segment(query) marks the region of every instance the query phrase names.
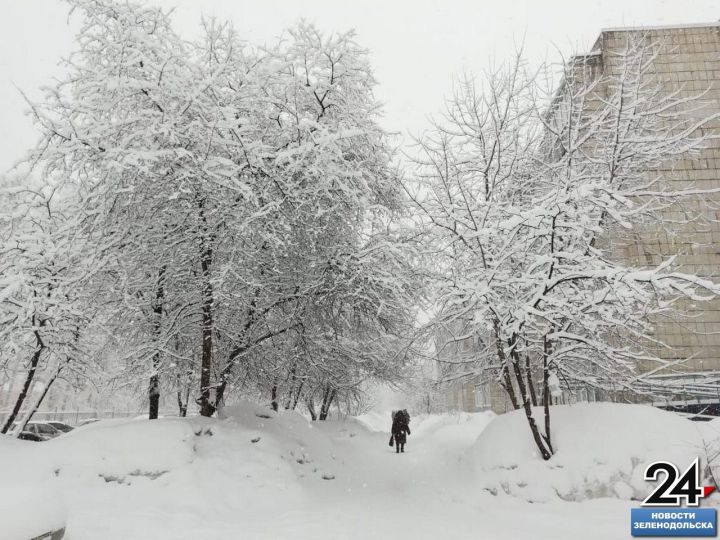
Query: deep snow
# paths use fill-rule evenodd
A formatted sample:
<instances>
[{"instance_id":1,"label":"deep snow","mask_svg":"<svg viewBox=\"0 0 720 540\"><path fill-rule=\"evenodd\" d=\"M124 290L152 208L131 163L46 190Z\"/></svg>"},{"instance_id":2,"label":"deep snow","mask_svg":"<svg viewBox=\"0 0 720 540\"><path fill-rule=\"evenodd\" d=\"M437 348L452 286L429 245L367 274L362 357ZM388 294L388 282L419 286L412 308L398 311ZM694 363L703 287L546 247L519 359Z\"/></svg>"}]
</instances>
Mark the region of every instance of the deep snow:
<instances>
[{"instance_id":1,"label":"deep snow","mask_svg":"<svg viewBox=\"0 0 720 540\"><path fill-rule=\"evenodd\" d=\"M405 454L398 455L388 446L390 413L372 414L340 421L310 422L296 413L276 413L248 402L224 409L221 420L193 419L129 420L98 422L43 444L0 438L0 539L28 538L44 517L55 524L66 519L68 540L111 539L287 538L554 539L629 539L629 508L638 503L617 498L632 495L627 489L590 492L591 496L608 495L612 497L569 502L550 493L559 486L614 485L613 469L652 456L685 459L681 446L691 453L700 439L697 425L668 413L638 406L595 405L554 408L558 458L553 466L541 462L527 444L522 418L515 413L495 418L490 413L414 416ZM496 490L494 496L489 491L504 483L512 488ZM675 439L679 446L674 450L666 444Z\"/></svg>"},{"instance_id":2,"label":"deep snow","mask_svg":"<svg viewBox=\"0 0 720 540\"><path fill-rule=\"evenodd\" d=\"M480 436L471 451L471 460L479 470L480 483L493 492L506 492L533 502L543 502L559 498L572 501L605 497L642 500L648 495L648 485L644 479L644 471L648 464L660 460L671 461L684 470L697 456L704 457L702 423L692 422L678 415L647 406L606 403L580 403L575 405L553 407L551 421L553 442L556 452L549 462L542 461L536 449L523 411L518 411L498 417ZM537 408L536 415L542 428L543 411Z\"/></svg>"}]
</instances>

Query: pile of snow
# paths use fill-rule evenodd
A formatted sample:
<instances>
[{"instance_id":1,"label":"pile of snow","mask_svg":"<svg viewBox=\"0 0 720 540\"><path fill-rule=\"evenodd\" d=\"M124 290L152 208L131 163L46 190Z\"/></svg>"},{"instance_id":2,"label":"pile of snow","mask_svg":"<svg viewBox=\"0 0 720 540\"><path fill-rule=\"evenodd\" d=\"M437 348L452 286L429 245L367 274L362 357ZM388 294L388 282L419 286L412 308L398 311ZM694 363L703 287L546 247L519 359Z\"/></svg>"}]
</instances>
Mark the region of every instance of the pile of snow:
<instances>
[{"instance_id":1,"label":"pile of snow","mask_svg":"<svg viewBox=\"0 0 720 540\"><path fill-rule=\"evenodd\" d=\"M18 440L7 435L0 435L0 540L13 540L34 538L51 531L62 529L65 525L67 518L67 511L51 478L46 471L39 471L33 468L30 456L35 455L36 443Z\"/></svg>"},{"instance_id":2,"label":"pile of snow","mask_svg":"<svg viewBox=\"0 0 720 540\"><path fill-rule=\"evenodd\" d=\"M369 435L368 431L355 421L313 423L295 412L285 411L277 413L268 408L247 402L221 410L219 419L194 418L134 419L102 421L82 427L50 441L39 443L0 436L0 540L28 539L65 525L68 537L77 540L101 538L207 538L208 523L217 523L211 528L213 537L237 537L237 523L253 523L260 528L270 526L279 508L301 508L310 500L306 489L331 485L340 474L341 460L335 455L338 442L354 441L357 434ZM375 445L383 450L382 440Z\"/></svg>"},{"instance_id":3,"label":"pile of snow","mask_svg":"<svg viewBox=\"0 0 720 540\"><path fill-rule=\"evenodd\" d=\"M103 522L115 512L134 506L153 508L153 504L167 498L164 490L184 487L178 476L195 460L200 429L191 422L176 419L156 421L116 420L100 422L80 428L52 440L40 443L0 436L0 513L3 517L0 529L0 540L28 539L64 527L71 528L73 520L96 519L94 534L102 537Z\"/></svg>"},{"instance_id":4,"label":"pile of snow","mask_svg":"<svg viewBox=\"0 0 720 540\"><path fill-rule=\"evenodd\" d=\"M64 436L35 446L52 454L50 462L56 476L100 477L107 481L124 481L130 476L156 477L189 463L194 459L194 445L196 441L196 431L189 422L178 419L166 419L154 423L146 420L124 420L102 423L75 430Z\"/></svg>"},{"instance_id":5,"label":"pile of snow","mask_svg":"<svg viewBox=\"0 0 720 540\"><path fill-rule=\"evenodd\" d=\"M494 494L510 494L532 502L544 502L559 498L570 501L609 497L624 499L644 499L649 492L649 485L644 479L645 468L655 460L669 461L684 469L698 456L704 459L703 438L697 424L678 415L648 406L605 403L586 403L569 406L553 406L551 412L551 432L555 455L548 461L543 461L537 450L523 410L499 416L488 425L469 452L468 457L475 465L482 487ZM543 411L539 408L534 411L542 430Z\"/></svg>"},{"instance_id":6,"label":"pile of snow","mask_svg":"<svg viewBox=\"0 0 720 540\"><path fill-rule=\"evenodd\" d=\"M279 467L275 462L279 458L293 469L299 478L314 475L319 478L328 478L336 476L332 463L336 460L333 443L323 430L317 428L320 424L311 422L299 413L292 411L277 412L263 406L247 401L242 401L236 405L225 407L219 411L219 418L226 421L217 424L213 429L217 432L229 430L235 438L241 429L246 433L245 437L253 444L253 455L249 457L256 460L262 457L269 457L271 461L263 463L263 467Z\"/></svg>"},{"instance_id":7,"label":"pile of snow","mask_svg":"<svg viewBox=\"0 0 720 540\"><path fill-rule=\"evenodd\" d=\"M203 538L435 538L470 538L479 531L491 538L579 538L602 540L625 535L630 498L648 494L642 475L646 463L660 457L684 466L695 457L704 437L720 442L720 422L700 424L649 407L596 404L553 408L553 433L557 454L546 464L536 454L522 411L497 417L490 413L418 414L411 419L412 434L403 455L388 446L391 411L316 423L298 414L244 402L220 411L218 420L205 418L99 421L42 444L0 437L0 540L27 539L63 526L71 540L149 538L181 540ZM563 501L605 496L612 497L570 505ZM518 497L498 497L491 494L510 493ZM552 501L540 506L526 501Z\"/></svg>"}]
</instances>

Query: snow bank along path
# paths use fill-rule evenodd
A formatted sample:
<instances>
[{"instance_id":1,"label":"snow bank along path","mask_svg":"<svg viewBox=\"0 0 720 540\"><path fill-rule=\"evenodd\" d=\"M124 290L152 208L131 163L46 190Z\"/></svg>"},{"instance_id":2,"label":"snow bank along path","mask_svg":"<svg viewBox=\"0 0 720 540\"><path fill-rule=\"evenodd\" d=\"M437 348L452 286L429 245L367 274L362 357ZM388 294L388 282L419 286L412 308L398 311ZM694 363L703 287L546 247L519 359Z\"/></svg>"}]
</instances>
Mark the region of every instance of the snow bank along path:
<instances>
[{"instance_id":1,"label":"snow bank along path","mask_svg":"<svg viewBox=\"0 0 720 540\"><path fill-rule=\"evenodd\" d=\"M570 503L542 492L537 505L523 488L549 472L538 473L537 458L518 449L517 443L526 444L512 414L496 418L487 413L414 416L405 455L388 446L390 414L374 414L344 421L310 422L296 413L279 413L248 403L225 409L220 420L198 418L98 422L44 444L0 439L0 540L19 540L37 516L49 513L57 521L66 516L68 540L111 539L206 539L222 538L363 539L367 538L474 539L602 539L627 537L631 501L619 499L624 493L607 493L610 497ZM17 507L17 488L42 485L35 504ZM560 434L577 428L578 419L564 420L558 415ZM564 458L572 470L572 445ZM617 411L600 411L595 416L616 415ZM676 425L667 421L687 439L689 435ZM5 519L11 510L15 521Z\"/></svg>"}]
</instances>

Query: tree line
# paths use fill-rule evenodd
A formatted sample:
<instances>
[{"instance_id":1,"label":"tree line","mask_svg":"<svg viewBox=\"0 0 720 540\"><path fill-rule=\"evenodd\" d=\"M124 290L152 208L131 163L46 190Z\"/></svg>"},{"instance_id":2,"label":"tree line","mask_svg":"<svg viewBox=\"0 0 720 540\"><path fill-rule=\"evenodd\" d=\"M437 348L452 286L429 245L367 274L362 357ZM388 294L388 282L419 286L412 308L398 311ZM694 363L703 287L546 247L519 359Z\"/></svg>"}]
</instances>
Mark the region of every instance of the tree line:
<instances>
[{"instance_id":1,"label":"tree line","mask_svg":"<svg viewBox=\"0 0 720 540\"><path fill-rule=\"evenodd\" d=\"M273 46L260 48L241 41L230 24L204 19L201 38L187 42L174 31L168 13L136 4L85 0L69 2L81 21L76 50L66 61L66 77L46 90L43 101L30 104L41 139L26 159L35 174L7 186L3 218L2 368L6 378L24 373L24 382L2 431L7 431L23 409L36 408L28 393L37 375L87 371L97 375L97 359L112 352L121 364L114 375L132 384L146 384L150 418L157 418L162 392L176 394L180 414L186 414L191 396L204 416L211 416L230 393L251 392L269 396L274 408L305 405L312 415L324 419L332 405L356 403L365 380L396 380L407 366L413 347L414 312L421 286L411 268L414 245L396 225L407 209L389 139L377 122L380 108L373 95L374 81L365 51L354 41L352 33L324 35L309 24L298 24Z\"/></svg>"}]
</instances>

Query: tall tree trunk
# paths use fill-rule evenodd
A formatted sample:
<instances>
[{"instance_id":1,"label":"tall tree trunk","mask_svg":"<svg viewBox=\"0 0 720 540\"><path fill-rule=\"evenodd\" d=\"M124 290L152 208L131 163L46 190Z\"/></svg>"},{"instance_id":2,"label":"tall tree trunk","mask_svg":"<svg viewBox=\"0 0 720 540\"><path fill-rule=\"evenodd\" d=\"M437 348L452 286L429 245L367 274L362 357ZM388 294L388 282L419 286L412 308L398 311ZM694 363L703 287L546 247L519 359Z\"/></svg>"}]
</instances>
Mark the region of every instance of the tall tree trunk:
<instances>
[{"instance_id":1,"label":"tall tree trunk","mask_svg":"<svg viewBox=\"0 0 720 540\"><path fill-rule=\"evenodd\" d=\"M16 436L26 428L25 427L39 408L47 395L51 387L61 372L65 364L61 364L51 378L46 384L41 395L33 407L29 410L18 424L18 429L14 431Z\"/></svg>"},{"instance_id":2,"label":"tall tree trunk","mask_svg":"<svg viewBox=\"0 0 720 540\"><path fill-rule=\"evenodd\" d=\"M512 359L512 364L514 373L523 402L523 406L525 413L533 438L541 455L544 460L548 460L552 457L552 453L547 448L540 434L538 426L533 414L532 408L520 364L520 360L515 349L516 343L516 338L512 338L510 352Z\"/></svg>"},{"instance_id":3,"label":"tall tree trunk","mask_svg":"<svg viewBox=\"0 0 720 540\"><path fill-rule=\"evenodd\" d=\"M157 419L159 414L160 389L159 382L159 373L161 357L160 351L156 350L152 360L153 366L153 373L150 379L149 388L149 419ZM167 266L163 265L159 270L156 288L156 295L153 304L153 311L154 319L153 323L156 342L160 339L161 329L164 294L164 278Z\"/></svg>"},{"instance_id":4,"label":"tall tree trunk","mask_svg":"<svg viewBox=\"0 0 720 540\"><path fill-rule=\"evenodd\" d=\"M33 381L41 355L45 347L38 330L34 330L34 334L36 339L36 345L35 350L31 358L30 365L21 391L16 400L14 407L0 431L0 433L7 433L17 417L27 396ZM37 316L33 315L32 320L35 326ZM43 320L38 324L41 326L45 325Z\"/></svg>"},{"instance_id":5,"label":"tall tree trunk","mask_svg":"<svg viewBox=\"0 0 720 540\"><path fill-rule=\"evenodd\" d=\"M199 205L200 218L203 224L203 228L200 257L202 284L202 327L201 336L202 344L200 386L200 396L198 401L200 406L200 415L208 417L212 416L216 410L217 400L211 402L211 383L213 343L212 339L213 327L213 289L211 279L211 270L213 251L207 228L207 224L204 211L204 200L200 200Z\"/></svg>"}]
</instances>

